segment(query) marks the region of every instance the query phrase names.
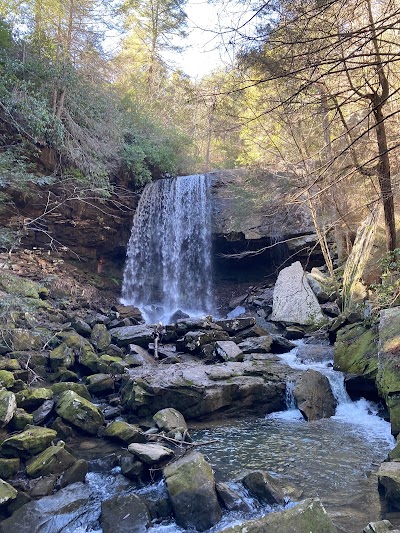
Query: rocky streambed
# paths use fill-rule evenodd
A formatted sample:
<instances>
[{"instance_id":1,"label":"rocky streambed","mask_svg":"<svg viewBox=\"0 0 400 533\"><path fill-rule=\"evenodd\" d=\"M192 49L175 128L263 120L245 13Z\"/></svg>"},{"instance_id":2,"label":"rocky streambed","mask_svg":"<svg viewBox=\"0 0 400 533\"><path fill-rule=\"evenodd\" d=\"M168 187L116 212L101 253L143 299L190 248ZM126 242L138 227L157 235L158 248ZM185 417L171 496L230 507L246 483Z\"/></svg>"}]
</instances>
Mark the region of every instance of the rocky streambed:
<instances>
[{"instance_id":1,"label":"rocky streambed","mask_svg":"<svg viewBox=\"0 0 400 533\"><path fill-rule=\"evenodd\" d=\"M139 311L132 307L102 305L53 296L53 289L5 271L0 276L3 316L0 350L0 418L1 434L0 467L0 530L64 532L75 531L140 531L243 530L233 524L238 520L256 520L246 525L247 531L290 531L292 526L308 532L311 523L316 531L333 531L343 523L329 504L335 526L317 498L324 490L310 491L299 475L290 477L281 469L276 444L269 446L274 455L266 461L250 460L244 473L224 468L219 457L239 462L239 446L261 448L271 435L262 417L285 412L291 382L295 399L302 414L298 449L313 456L326 445L303 428L323 428L324 420L338 412L338 401L325 373L297 366L281 358L295 350L298 360L326 361L333 354L326 337L322 343L302 325L285 327L266 321L259 313L223 320L183 318L165 327L157 353L154 343L155 327L144 324ZM366 453L361 436L358 445L346 446L348 438L354 444L352 432L342 434L343 449L354 449L365 458L358 472L357 460L342 457L363 478L386 457L390 444L379 441L380 452ZM221 432L202 434L188 428L194 421L223 427L228 419L253 419L258 416L251 430L261 440L247 444L248 429L240 423L235 426L235 437L226 439ZM382 465L379 478L387 499L396 507L400 500L393 484L398 472L396 460ZM277 441L296 448L290 427L277 434ZM362 521L351 516L345 523L348 531L357 531ZM339 431L333 430L332 441L334 449L340 447ZM296 347L295 339L306 336L302 346ZM260 310L267 305L253 297ZM311 497L295 507L294 503L306 496ZM290 468L293 460L283 453ZM358 487L360 499L366 494Z\"/></svg>"}]
</instances>

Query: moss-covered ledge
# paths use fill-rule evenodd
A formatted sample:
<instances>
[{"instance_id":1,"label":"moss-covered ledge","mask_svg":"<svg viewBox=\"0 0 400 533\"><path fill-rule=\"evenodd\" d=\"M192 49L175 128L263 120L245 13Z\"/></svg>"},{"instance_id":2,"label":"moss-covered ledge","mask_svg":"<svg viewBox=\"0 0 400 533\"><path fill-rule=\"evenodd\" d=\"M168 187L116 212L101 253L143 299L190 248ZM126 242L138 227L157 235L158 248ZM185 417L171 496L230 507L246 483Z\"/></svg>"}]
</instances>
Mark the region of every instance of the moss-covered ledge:
<instances>
[{"instance_id":1,"label":"moss-covered ledge","mask_svg":"<svg viewBox=\"0 0 400 533\"><path fill-rule=\"evenodd\" d=\"M371 381L375 380L378 370L378 331L377 327L367 328L361 323L355 323L347 326L339 330L334 348L334 369L340 371L361 376Z\"/></svg>"},{"instance_id":2,"label":"moss-covered ledge","mask_svg":"<svg viewBox=\"0 0 400 533\"><path fill-rule=\"evenodd\" d=\"M392 433L396 436L400 431L400 307L396 307L382 310L380 316L379 333L378 371L376 379L379 392L385 400L389 410Z\"/></svg>"}]
</instances>

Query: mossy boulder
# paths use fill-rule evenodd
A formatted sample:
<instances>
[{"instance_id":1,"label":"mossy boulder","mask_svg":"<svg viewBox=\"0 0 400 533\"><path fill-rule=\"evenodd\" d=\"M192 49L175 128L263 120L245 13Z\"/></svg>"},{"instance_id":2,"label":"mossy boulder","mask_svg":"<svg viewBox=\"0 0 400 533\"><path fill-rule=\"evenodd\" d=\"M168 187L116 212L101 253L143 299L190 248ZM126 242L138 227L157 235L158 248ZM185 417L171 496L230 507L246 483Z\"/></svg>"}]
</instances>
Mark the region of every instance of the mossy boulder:
<instances>
[{"instance_id":1,"label":"mossy boulder","mask_svg":"<svg viewBox=\"0 0 400 533\"><path fill-rule=\"evenodd\" d=\"M3 271L0 274L0 288L9 294L13 294L24 297L24 298L41 299L45 300L48 296L48 289L42 285L33 281Z\"/></svg>"},{"instance_id":2,"label":"mossy boulder","mask_svg":"<svg viewBox=\"0 0 400 533\"><path fill-rule=\"evenodd\" d=\"M20 459L18 458L0 458L0 478L3 479L8 479L15 475L19 470L20 466Z\"/></svg>"},{"instance_id":3,"label":"mossy boulder","mask_svg":"<svg viewBox=\"0 0 400 533\"><path fill-rule=\"evenodd\" d=\"M6 370L11 372L20 370L21 366L18 360L16 359L9 358L3 357L0 356L0 370Z\"/></svg>"},{"instance_id":4,"label":"mossy boulder","mask_svg":"<svg viewBox=\"0 0 400 533\"><path fill-rule=\"evenodd\" d=\"M75 426L90 434L96 434L100 428L104 423L104 417L99 408L89 401L70 390L69 390L62 393L56 405L56 412L60 417Z\"/></svg>"},{"instance_id":5,"label":"mossy boulder","mask_svg":"<svg viewBox=\"0 0 400 533\"><path fill-rule=\"evenodd\" d=\"M25 429L28 424L33 424L33 415L27 412L21 408L17 408L15 411L10 423L10 428L15 431L21 431Z\"/></svg>"},{"instance_id":6,"label":"mossy boulder","mask_svg":"<svg viewBox=\"0 0 400 533\"><path fill-rule=\"evenodd\" d=\"M367 329L361 324L352 324L339 330L334 348L334 368L340 371L357 375L362 376L370 380L375 380L378 369L378 331L374 328Z\"/></svg>"},{"instance_id":7,"label":"mossy boulder","mask_svg":"<svg viewBox=\"0 0 400 533\"><path fill-rule=\"evenodd\" d=\"M11 340L14 351L19 351L40 350L46 341L39 331L27 329L19 328L15 328L11 333Z\"/></svg>"},{"instance_id":8,"label":"mossy boulder","mask_svg":"<svg viewBox=\"0 0 400 533\"><path fill-rule=\"evenodd\" d=\"M143 434L138 425L130 424L124 421L114 421L109 424L105 429L104 436L113 439L121 441L127 444L135 443L142 443L146 442L146 438Z\"/></svg>"},{"instance_id":9,"label":"mossy boulder","mask_svg":"<svg viewBox=\"0 0 400 533\"><path fill-rule=\"evenodd\" d=\"M93 394L102 396L114 392L115 384L115 380L112 375L108 374L98 373L100 374L95 374L87 377L86 381L89 391Z\"/></svg>"},{"instance_id":10,"label":"mossy boulder","mask_svg":"<svg viewBox=\"0 0 400 533\"><path fill-rule=\"evenodd\" d=\"M121 357L105 354L100 356L99 361L100 368L105 369L101 371L111 374L120 374L124 373L126 368L128 365Z\"/></svg>"},{"instance_id":11,"label":"mossy boulder","mask_svg":"<svg viewBox=\"0 0 400 533\"><path fill-rule=\"evenodd\" d=\"M336 533L338 532L319 499L308 499L301 502L297 505L283 511L270 513L261 518L244 522L240 525L223 529L220 533L264 533L269 532L302 533Z\"/></svg>"},{"instance_id":12,"label":"mossy boulder","mask_svg":"<svg viewBox=\"0 0 400 533\"><path fill-rule=\"evenodd\" d=\"M378 390L385 400L389 411L392 433L396 436L400 431L400 307L388 309L381 310L379 328L379 367L376 379Z\"/></svg>"},{"instance_id":13,"label":"mossy boulder","mask_svg":"<svg viewBox=\"0 0 400 533\"><path fill-rule=\"evenodd\" d=\"M95 324L92 331L90 338L91 343L96 347L98 351L106 351L111 343L111 335L107 328L105 324Z\"/></svg>"},{"instance_id":14,"label":"mossy boulder","mask_svg":"<svg viewBox=\"0 0 400 533\"><path fill-rule=\"evenodd\" d=\"M25 409L29 411L32 411L38 408L47 400L51 400L54 395L53 391L49 388L42 388L37 388L25 389L21 391L16 394L16 398L18 407Z\"/></svg>"},{"instance_id":15,"label":"mossy boulder","mask_svg":"<svg viewBox=\"0 0 400 533\"><path fill-rule=\"evenodd\" d=\"M51 390L53 391L55 397L59 397L62 393L69 390L74 392L86 400L91 401L91 396L87 388L83 383L67 382L63 382L59 383L56 383L51 386Z\"/></svg>"},{"instance_id":16,"label":"mossy boulder","mask_svg":"<svg viewBox=\"0 0 400 533\"><path fill-rule=\"evenodd\" d=\"M75 362L75 354L72 348L68 347L67 343L62 343L50 352L49 360L51 369L53 372L57 372L62 368L69 368L73 366Z\"/></svg>"},{"instance_id":17,"label":"mossy boulder","mask_svg":"<svg viewBox=\"0 0 400 533\"><path fill-rule=\"evenodd\" d=\"M185 529L189 529L193 528L199 531L204 531L210 528L220 520L222 515L216 492L213 470L202 454L195 452L191 452L177 461L167 466L164 471L167 487L177 524Z\"/></svg>"},{"instance_id":18,"label":"mossy boulder","mask_svg":"<svg viewBox=\"0 0 400 533\"><path fill-rule=\"evenodd\" d=\"M4 440L1 446L1 454L6 457L16 457L21 456L23 457L36 455L40 453L49 446L52 441L57 437L57 432L48 428L36 427L29 427L24 431L14 435Z\"/></svg>"},{"instance_id":19,"label":"mossy boulder","mask_svg":"<svg viewBox=\"0 0 400 533\"><path fill-rule=\"evenodd\" d=\"M152 417L155 422L160 429L169 432L178 429L184 431L188 429L186 422L183 416L180 412L173 408L167 408L159 411Z\"/></svg>"},{"instance_id":20,"label":"mossy boulder","mask_svg":"<svg viewBox=\"0 0 400 533\"><path fill-rule=\"evenodd\" d=\"M16 398L13 392L10 391L0 390L0 427L3 427L8 424L13 417L17 408Z\"/></svg>"},{"instance_id":21,"label":"mossy boulder","mask_svg":"<svg viewBox=\"0 0 400 533\"><path fill-rule=\"evenodd\" d=\"M15 378L12 372L10 372L6 370L0 370L0 388L2 388L9 389L13 387L15 383Z\"/></svg>"},{"instance_id":22,"label":"mossy boulder","mask_svg":"<svg viewBox=\"0 0 400 533\"><path fill-rule=\"evenodd\" d=\"M0 479L0 506L3 506L10 503L11 501L15 499L18 493L16 489L6 482L4 480Z\"/></svg>"},{"instance_id":23,"label":"mossy boulder","mask_svg":"<svg viewBox=\"0 0 400 533\"><path fill-rule=\"evenodd\" d=\"M26 462L26 470L29 477L35 478L52 474L59 475L63 473L75 463L75 459L68 451L64 449L64 444L59 443L57 446L51 446L35 457Z\"/></svg>"}]
</instances>

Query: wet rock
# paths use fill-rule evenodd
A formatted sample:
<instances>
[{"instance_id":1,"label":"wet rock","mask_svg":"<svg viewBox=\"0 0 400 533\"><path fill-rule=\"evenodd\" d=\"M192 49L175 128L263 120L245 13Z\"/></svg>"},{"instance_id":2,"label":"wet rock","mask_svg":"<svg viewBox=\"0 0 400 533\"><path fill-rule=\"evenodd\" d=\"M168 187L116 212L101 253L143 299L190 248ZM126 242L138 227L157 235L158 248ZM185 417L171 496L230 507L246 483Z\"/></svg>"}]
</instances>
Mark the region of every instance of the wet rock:
<instances>
[{"instance_id":1,"label":"wet rock","mask_svg":"<svg viewBox=\"0 0 400 533\"><path fill-rule=\"evenodd\" d=\"M377 473L378 479L379 489L390 506L400 510L400 462L394 461L392 462L386 462L382 463Z\"/></svg>"},{"instance_id":2,"label":"wet rock","mask_svg":"<svg viewBox=\"0 0 400 533\"><path fill-rule=\"evenodd\" d=\"M233 310L245 302L245 301L248 296L248 294L247 293L231 298L231 299L228 304L230 309Z\"/></svg>"},{"instance_id":3,"label":"wet rock","mask_svg":"<svg viewBox=\"0 0 400 533\"><path fill-rule=\"evenodd\" d=\"M50 496L45 497L40 500L30 502L20 508L9 518L0 523L0 533L8 533L12 531L20 533L31 533L34 531L44 531L53 532L60 531L60 527L66 531L73 531L78 529L84 524L90 524L94 522L98 516L98 512L92 506L88 505L92 498L91 489L86 485L82 483L76 483L65 488Z\"/></svg>"},{"instance_id":4,"label":"wet rock","mask_svg":"<svg viewBox=\"0 0 400 533\"><path fill-rule=\"evenodd\" d=\"M235 342L231 341L217 341L214 346L214 352L215 356L224 361L243 361L243 352L239 346Z\"/></svg>"},{"instance_id":5,"label":"wet rock","mask_svg":"<svg viewBox=\"0 0 400 533\"><path fill-rule=\"evenodd\" d=\"M17 405L16 398L13 392L8 391L0 390L0 427L3 427L8 424L13 417L17 409Z\"/></svg>"},{"instance_id":6,"label":"wet rock","mask_svg":"<svg viewBox=\"0 0 400 533\"><path fill-rule=\"evenodd\" d=\"M76 460L72 466L66 470L59 481L60 488L63 488L69 485L76 483L84 483L85 479L88 472L88 462L82 459L78 459L80 460Z\"/></svg>"},{"instance_id":7,"label":"wet rock","mask_svg":"<svg viewBox=\"0 0 400 533\"><path fill-rule=\"evenodd\" d=\"M13 476L19 471L20 465L20 459L18 458L4 459L6 458L0 458L0 478L4 480L8 479Z\"/></svg>"},{"instance_id":8,"label":"wet rock","mask_svg":"<svg viewBox=\"0 0 400 533\"><path fill-rule=\"evenodd\" d=\"M319 362L325 362L332 361L334 356L334 350L332 346L317 345L309 344L303 344L298 346L297 351L297 356L300 360L304 361Z\"/></svg>"},{"instance_id":9,"label":"wet rock","mask_svg":"<svg viewBox=\"0 0 400 533\"><path fill-rule=\"evenodd\" d=\"M28 494L22 491L19 491L15 499L12 500L7 506L7 511L8 515L12 515L14 512L27 503L29 503L32 499Z\"/></svg>"},{"instance_id":10,"label":"wet rock","mask_svg":"<svg viewBox=\"0 0 400 533\"><path fill-rule=\"evenodd\" d=\"M96 347L98 351L106 351L111 343L111 335L107 329L106 325L102 324L95 324L92 331L90 338L91 343Z\"/></svg>"},{"instance_id":11,"label":"wet rock","mask_svg":"<svg viewBox=\"0 0 400 533\"><path fill-rule=\"evenodd\" d=\"M28 476L35 478L52 474L59 475L69 468L75 463L75 459L68 451L64 449L64 443L51 446L35 457L34 457L27 462L26 467Z\"/></svg>"},{"instance_id":12,"label":"wet rock","mask_svg":"<svg viewBox=\"0 0 400 533\"><path fill-rule=\"evenodd\" d=\"M211 342L222 341L229 341L229 334L221 330L222 331L209 330L203 331L197 330L199 331L190 331L186 333L182 339L178 339L176 343L177 350L186 351L192 353L198 353L203 345L210 344Z\"/></svg>"},{"instance_id":13,"label":"wet rock","mask_svg":"<svg viewBox=\"0 0 400 533\"><path fill-rule=\"evenodd\" d=\"M334 369L340 371L361 376L368 380L374 381L376 377L378 369L378 332L373 328L367 329L361 324L355 324L344 327L338 331L334 348Z\"/></svg>"},{"instance_id":14,"label":"wet rock","mask_svg":"<svg viewBox=\"0 0 400 533\"><path fill-rule=\"evenodd\" d=\"M222 329L230 334L234 334L247 328L251 327L255 325L256 321L254 317L247 317L239 318L240 317L232 319L218 320L215 323L223 328Z\"/></svg>"},{"instance_id":15,"label":"wet rock","mask_svg":"<svg viewBox=\"0 0 400 533\"><path fill-rule=\"evenodd\" d=\"M172 450L164 446L157 444L151 443L143 444L137 443L133 443L128 446L128 451L133 454L141 461L149 465L153 465L161 463L171 458L175 454Z\"/></svg>"},{"instance_id":16,"label":"wet rock","mask_svg":"<svg viewBox=\"0 0 400 533\"><path fill-rule=\"evenodd\" d=\"M111 329L110 332L112 339L119 347L123 347L127 346L131 344L136 344L142 347L147 347L149 343L153 340L154 329L146 325L139 325L135 326L130 326Z\"/></svg>"},{"instance_id":17,"label":"wet rock","mask_svg":"<svg viewBox=\"0 0 400 533\"><path fill-rule=\"evenodd\" d=\"M51 495L57 483L57 476L52 474L32 480L31 486L28 492L32 498L40 498Z\"/></svg>"},{"instance_id":18,"label":"wet rock","mask_svg":"<svg viewBox=\"0 0 400 533\"><path fill-rule=\"evenodd\" d=\"M39 408L32 412L33 420L34 425L38 425L42 424L45 420L49 418L53 411L53 410L55 403L53 400L46 400Z\"/></svg>"},{"instance_id":19,"label":"wet rock","mask_svg":"<svg viewBox=\"0 0 400 533\"><path fill-rule=\"evenodd\" d=\"M256 471L248 474L243 478L242 482L251 493L261 501L271 505L275 504L282 505L285 500L285 495L283 490L278 481L271 476L267 471Z\"/></svg>"},{"instance_id":20,"label":"wet rock","mask_svg":"<svg viewBox=\"0 0 400 533\"><path fill-rule=\"evenodd\" d=\"M259 519L247 521L240 525L228 528L221 531L221 533L264 533L268 532L303 533L308 533L312 532L319 533L337 533L338 531L327 514L320 500L316 499L307 499L295 506L283 511L275 512L271 513Z\"/></svg>"},{"instance_id":21,"label":"wet rock","mask_svg":"<svg viewBox=\"0 0 400 533\"><path fill-rule=\"evenodd\" d=\"M89 401L91 400L91 396L87 388L83 383L67 382L60 383L56 383L51 386L51 388L54 393L56 400L63 392L68 391L72 391Z\"/></svg>"},{"instance_id":22,"label":"wet rock","mask_svg":"<svg viewBox=\"0 0 400 533\"><path fill-rule=\"evenodd\" d=\"M216 483L216 489L218 497L223 504L226 509L230 511L249 512L251 511L251 507L243 498L238 492L227 483L219 482L221 483Z\"/></svg>"},{"instance_id":23,"label":"wet rock","mask_svg":"<svg viewBox=\"0 0 400 533\"><path fill-rule=\"evenodd\" d=\"M109 374L94 374L86 378L86 382L90 393L96 396L101 396L109 394L114 392L115 386L115 380L113 376Z\"/></svg>"},{"instance_id":24,"label":"wet rock","mask_svg":"<svg viewBox=\"0 0 400 533\"><path fill-rule=\"evenodd\" d=\"M26 389L16 394L16 399L18 407L31 411L36 409L42 405L46 400L51 400L54 394L52 390L48 388L33 388L31 389Z\"/></svg>"},{"instance_id":25,"label":"wet rock","mask_svg":"<svg viewBox=\"0 0 400 533\"><path fill-rule=\"evenodd\" d=\"M51 442L55 439L57 435L56 431L47 428L37 427L29 427L24 431L14 435L4 440L1 447L1 452L3 456L10 457L16 457L20 456L24 457L36 455L40 453L49 446Z\"/></svg>"},{"instance_id":26,"label":"wet rock","mask_svg":"<svg viewBox=\"0 0 400 533\"><path fill-rule=\"evenodd\" d=\"M10 389L14 386L15 382L15 378L12 372L5 370L0 370L0 388Z\"/></svg>"},{"instance_id":27,"label":"wet rock","mask_svg":"<svg viewBox=\"0 0 400 533\"><path fill-rule=\"evenodd\" d=\"M190 318L190 315L187 314L180 310L178 310L173 313L174 314L170 317L169 322L172 324L176 323L177 321L185 319Z\"/></svg>"},{"instance_id":28,"label":"wet rock","mask_svg":"<svg viewBox=\"0 0 400 533\"><path fill-rule=\"evenodd\" d=\"M298 261L290 266L280 271L274 290L272 320L278 322L291 323L303 325L315 325L319 323L324 319L317 299L310 287L300 262Z\"/></svg>"},{"instance_id":29,"label":"wet rock","mask_svg":"<svg viewBox=\"0 0 400 533\"><path fill-rule=\"evenodd\" d=\"M98 430L104 423L104 417L99 408L92 403L78 395L72 391L66 391L61 394L56 406L56 411L59 416L68 422L88 433L93 434L97 434Z\"/></svg>"},{"instance_id":30,"label":"wet rock","mask_svg":"<svg viewBox=\"0 0 400 533\"><path fill-rule=\"evenodd\" d=\"M18 408L15 411L10 423L10 428L14 431L22 431L28 425L33 423L33 415L28 413L24 409ZM1 391L0 394L1 397Z\"/></svg>"},{"instance_id":31,"label":"wet rock","mask_svg":"<svg viewBox=\"0 0 400 533\"><path fill-rule=\"evenodd\" d=\"M188 428L185 420L183 416L180 412L175 409L171 408L167 408L157 412L153 417L154 421L156 422L157 426L160 430L168 432L176 430L187 431Z\"/></svg>"},{"instance_id":32,"label":"wet rock","mask_svg":"<svg viewBox=\"0 0 400 533\"><path fill-rule=\"evenodd\" d=\"M1 478L0 481L0 506L4 506L8 504L14 499L16 498L17 494L17 490L9 484L3 480Z\"/></svg>"},{"instance_id":33,"label":"wet rock","mask_svg":"<svg viewBox=\"0 0 400 533\"><path fill-rule=\"evenodd\" d=\"M148 469L142 462L138 460L133 456L123 456L120 460L121 473L129 479L136 481L141 480L145 475L148 471Z\"/></svg>"},{"instance_id":34,"label":"wet rock","mask_svg":"<svg viewBox=\"0 0 400 533\"><path fill-rule=\"evenodd\" d=\"M210 528L220 520L222 514L216 493L214 475L211 467L205 460L203 455L197 452L192 452L177 461L167 466L164 470L164 474L175 518L178 525L186 529L193 528L199 531L204 531Z\"/></svg>"},{"instance_id":35,"label":"wet rock","mask_svg":"<svg viewBox=\"0 0 400 533\"><path fill-rule=\"evenodd\" d=\"M271 348L271 352L277 354L286 353L290 351L297 346L292 342L284 337L284 336L276 334L271 334L272 339Z\"/></svg>"},{"instance_id":36,"label":"wet rock","mask_svg":"<svg viewBox=\"0 0 400 533\"><path fill-rule=\"evenodd\" d=\"M145 533L150 525L151 517L147 506L145 502L139 495L132 494L118 495L108 500L103 501L101 505L101 516L100 521L103 533Z\"/></svg>"},{"instance_id":37,"label":"wet rock","mask_svg":"<svg viewBox=\"0 0 400 533\"><path fill-rule=\"evenodd\" d=\"M272 337L268 335L264 336L256 337L250 337L244 340L238 345L244 354L257 353L268 353L271 351Z\"/></svg>"},{"instance_id":38,"label":"wet rock","mask_svg":"<svg viewBox=\"0 0 400 533\"><path fill-rule=\"evenodd\" d=\"M124 421L116 421L110 423L106 428L104 432L104 436L113 439L120 441L126 444L137 443L145 443L146 439L141 430L137 425L130 424Z\"/></svg>"},{"instance_id":39,"label":"wet rock","mask_svg":"<svg viewBox=\"0 0 400 533\"><path fill-rule=\"evenodd\" d=\"M337 403L334 397L327 377L314 370L308 370L297 379L293 392L298 408L304 416L306 420L310 421L317 420L321 418L327 418L334 415Z\"/></svg>"}]
</instances>

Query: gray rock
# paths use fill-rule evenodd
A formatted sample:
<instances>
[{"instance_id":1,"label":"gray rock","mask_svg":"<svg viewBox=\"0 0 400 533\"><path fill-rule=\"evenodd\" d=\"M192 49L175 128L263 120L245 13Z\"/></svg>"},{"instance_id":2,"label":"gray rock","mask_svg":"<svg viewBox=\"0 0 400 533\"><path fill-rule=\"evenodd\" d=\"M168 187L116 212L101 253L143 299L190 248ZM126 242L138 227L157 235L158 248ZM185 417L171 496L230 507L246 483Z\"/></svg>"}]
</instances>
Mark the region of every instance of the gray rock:
<instances>
[{"instance_id":1,"label":"gray rock","mask_svg":"<svg viewBox=\"0 0 400 533\"><path fill-rule=\"evenodd\" d=\"M272 320L278 322L291 323L303 325L316 325L324 319L317 299L310 287L300 262L295 262L290 266L280 271L274 290Z\"/></svg>"},{"instance_id":2,"label":"gray rock","mask_svg":"<svg viewBox=\"0 0 400 533\"><path fill-rule=\"evenodd\" d=\"M224 361L243 361L243 352L240 348L235 342L231 341L217 341L214 346L214 352L215 356Z\"/></svg>"},{"instance_id":3,"label":"gray rock","mask_svg":"<svg viewBox=\"0 0 400 533\"><path fill-rule=\"evenodd\" d=\"M164 474L175 518L178 525L186 529L194 528L200 531L204 531L208 529L218 522L222 515L215 488L215 484L214 475L211 467L205 460L203 455L197 452L191 452L177 461L167 466L164 470Z\"/></svg>"},{"instance_id":4,"label":"gray rock","mask_svg":"<svg viewBox=\"0 0 400 533\"><path fill-rule=\"evenodd\" d=\"M0 390L0 427L3 427L9 423L17 409L17 404L15 395L13 392L2 390Z\"/></svg>"},{"instance_id":5,"label":"gray rock","mask_svg":"<svg viewBox=\"0 0 400 533\"><path fill-rule=\"evenodd\" d=\"M90 338L91 343L100 351L106 351L111 342L111 335L107 328L105 324L95 324L92 331Z\"/></svg>"},{"instance_id":6,"label":"gray rock","mask_svg":"<svg viewBox=\"0 0 400 533\"><path fill-rule=\"evenodd\" d=\"M85 321L78 317L76 317L71 320L71 327L79 334L83 336L88 337L91 335L92 330L91 328Z\"/></svg>"},{"instance_id":7,"label":"gray rock","mask_svg":"<svg viewBox=\"0 0 400 533\"><path fill-rule=\"evenodd\" d=\"M159 464L171 458L175 454L172 450L164 446L158 444L152 443L140 444L142 443L133 443L128 446L128 451L133 454L141 461L149 465Z\"/></svg>"},{"instance_id":8,"label":"gray rock","mask_svg":"<svg viewBox=\"0 0 400 533\"><path fill-rule=\"evenodd\" d=\"M249 512L252 510L251 506L247 503L239 493L227 483L220 482L216 484L217 495L222 502L225 508L230 511Z\"/></svg>"},{"instance_id":9,"label":"gray rock","mask_svg":"<svg viewBox=\"0 0 400 533\"><path fill-rule=\"evenodd\" d=\"M182 339L178 339L176 343L177 350L186 351L190 353L196 353L200 352L202 346L214 342L222 340L229 340L229 335L225 331L221 331L209 330L203 331L197 330L199 331L190 331L186 333Z\"/></svg>"},{"instance_id":10,"label":"gray rock","mask_svg":"<svg viewBox=\"0 0 400 533\"><path fill-rule=\"evenodd\" d=\"M271 351L272 337L268 335L264 336L256 337L250 337L246 339L239 343L239 347L244 354L255 353L268 353Z\"/></svg>"},{"instance_id":11,"label":"gray rock","mask_svg":"<svg viewBox=\"0 0 400 533\"><path fill-rule=\"evenodd\" d=\"M45 497L37 501L33 501L26 504L15 511L13 515L0 523L0 533L8 533L12 531L20 533L45 532L50 532L54 533L58 532L71 533L79 528L84 524L92 524L98 517L98 511L92 506L88 505L92 498L91 489L86 485L82 483L76 483L65 488L50 496Z\"/></svg>"},{"instance_id":12,"label":"gray rock","mask_svg":"<svg viewBox=\"0 0 400 533\"><path fill-rule=\"evenodd\" d=\"M255 520L247 521L240 525L228 528L221 531L221 533L282 533L339 533L322 505L321 501L317 499L307 499L295 506L283 511L270 513L263 517Z\"/></svg>"},{"instance_id":13,"label":"gray rock","mask_svg":"<svg viewBox=\"0 0 400 533\"><path fill-rule=\"evenodd\" d=\"M159 429L167 432L172 431L176 429L180 429L187 430L188 428L185 420L183 416L180 412L175 409L171 408L167 408L157 412L153 417Z\"/></svg>"},{"instance_id":14,"label":"gray rock","mask_svg":"<svg viewBox=\"0 0 400 533\"><path fill-rule=\"evenodd\" d=\"M275 504L282 505L285 500L285 495L283 490L278 481L271 476L267 471L256 471L248 474L243 478L242 482L254 496L258 498L259 500L271 505Z\"/></svg>"},{"instance_id":15,"label":"gray rock","mask_svg":"<svg viewBox=\"0 0 400 533\"><path fill-rule=\"evenodd\" d=\"M119 347L123 347L127 346L131 344L136 344L142 347L147 347L150 342L152 342L153 338L154 328L146 325L138 325L136 326L130 326L111 329L110 333L113 340Z\"/></svg>"},{"instance_id":16,"label":"gray rock","mask_svg":"<svg viewBox=\"0 0 400 533\"><path fill-rule=\"evenodd\" d=\"M221 326L223 330L231 334L233 334L255 325L256 321L254 317L245 317L241 318L237 318L228 320L229 319L221 320L217 320L215 323L220 326Z\"/></svg>"},{"instance_id":17,"label":"gray rock","mask_svg":"<svg viewBox=\"0 0 400 533\"><path fill-rule=\"evenodd\" d=\"M100 521L103 533L145 533L150 525L151 519L149 511L145 501L139 496L133 493L129 494L118 495L108 500L103 501L101 505L101 517Z\"/></svg>"},{"instance_id":18,"label":"gray rock","mask_svg":"<svg viewBox=\"0 0 400 533\"><path fill-rule=\"evenodd\" d=\"M296 347L296 345L292 342L284 337L284 336L276 334L271 334L272 339L271 350L274 353L280 354L281 353L286 353Z\"/></svg>"},{"instance_id":19,"label":"gray rock","mask_svg":"<svg viewBox=\"0 0 400 533\"><path fill-rule=\"evenodd\" d=\"M386 533L393 532L394 528L390 521L386 520L381 520L383 521L373 522L369 523L363 530L363 533Z\"/></svg>"},{"instance_id":20,"label":"gray rock","mask_svg":"<svg viewBox=\"0 0 400 533\"><path fill-rule=\"evenodd\" d=\"M47 400L43 402L43 403L39 408L32 412L33 420L34 425L39 425L49 418L53 410L55 404L54 400Z\"/></svg>"},{"instance_id":21,"label":"gray rock","mask_svg":"<svg viewBox=\"0 0 400 533\"><path fill-rule=\"evenodd\" d=\"M293 392L298 408L306 419L306 420L311 421L329 417L334 415L337 403L334 397L327 377L314 370L308 370L297 379Z\"/></svg>"},{"instance_id":22,"label":"gray rock","mask_svg":"<svg viewBox=\"0 0 400 533\"><path fill-rule=\"evenodd\" d=\"M56 411L59 416L68 422L90 434L97 434L98 430L104 423L104 417L99 408L90 402L72 391L66 391L61 394L56 406Z\"/></svg>"},{"instance_id":23,"label":"gray rock","mask_svg":"<svg viewBox=\"0 0 400 533\"><path fill-rule=\"evenodd\" d=\"M307 344L299 345L297 351L297 356L300 360L304 361L321 362L325 362L332 361L334 356L334 350L333 346Z\"/></svg>"},{"instance_id":24,"label":"gray rock","mask_svg":"<svg viewBox=\"0 0 400 533\"><path fill-rule=\"evenodd\" d=\"M311 274L308 273L306 274L307 280L312 290L320 303L327 303L330 297L329 293L325 290L325 288L322 283Z\"/></svg>"},{"instance_id":25,"label":"gray rock","mask_svg":"<svg viewBox=\"0 0 400 533\"><path fill-rule=\"evenodd\" d=\"M392 462L386 462L382 463L377 473L380 491L383 493L384 497L389 504L396 509L400 509L400 462L394 461Z\"/></svg>"},{"instance_id":26,"label":"gray rock","mask_svg":"<svg viewBox=\"0 0 400 533\"><path fill-rule=\"evenodd\" d=\"M174 365L159 365L151 367L151 371L146 367L138 367L131 369L123 384L121 391L121 401L123 406L140 417L152 416L161 409L172 407L178 410L186 419L211 416L221 413L238 414L250 411L254 414L265 414L284 408L285 386L288 373L293 373L289 368L279 363L258 361L249 362L229 362L210 366L196 363L178 363Z\"/></svg>"}]
</instances>

